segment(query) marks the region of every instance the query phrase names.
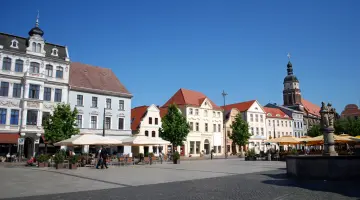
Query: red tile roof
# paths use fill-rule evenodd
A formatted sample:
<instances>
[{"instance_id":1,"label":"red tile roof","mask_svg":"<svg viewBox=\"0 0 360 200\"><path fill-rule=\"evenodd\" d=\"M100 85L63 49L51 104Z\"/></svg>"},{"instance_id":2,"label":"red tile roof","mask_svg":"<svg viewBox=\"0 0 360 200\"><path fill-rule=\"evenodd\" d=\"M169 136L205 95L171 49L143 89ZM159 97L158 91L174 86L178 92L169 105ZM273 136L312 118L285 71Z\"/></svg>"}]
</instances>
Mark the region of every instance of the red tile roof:
<instances>
[{"instance_id":1,"label":"red tile roof","mask_svg":"<svg viewBox=\"0 0 360 200\"><path fill-rule=\"evenodd\" d=\"M161 107L167 107L171 104L182 105L188 105L200 107L204 100L207 98L211 104L214 110L215 109L220 109L220 107L218 106L208 98L202 93L197 91L190 90L182 88L181 88Z\"/></svg>"},{"instance_id":2,"label":"red tile roof","mask_svg":"<svg viewBox=\"0 0 360 200\"><path fill-rule=\"evenodd\" d=\"M17 144L18 142L18 138L20 137L18 133L1 133L0 136L0 144Z\"/></svg>"},{"instance_id":3,"label":"red tile roof","mask_svg":"<svg viewBox=\"0 0 360 200\"><path fill-rule=\"evenodd\" d=\"M159 108L160 110L160 117L162 118L167 114L168 110L168 108Z\"/></svg>"},{"instance_id":4,"label":"red tile roof","mask_svg":"<svg viewBox=\"0 0 360 200\"><path fill-rule=\"evenodd\" d=\"M233 104L225 105L225 108L224 106L220 107L224 109L227 111L233 109L231 108L236 108L241 112L247 111L256 101L257 100L250 100L252 101L241 102Z\"/></svg>"},{"instance_id":5,"label":"red tile roof","mask_svg":"<svg viewBox=\"0 0 360 200\"><path fill-rule=\"evenodd\" d=\"M140 123L142 119L146 113L148 108L148 106L138 106L140 107L136 107L131 110L131 129L134 131L138 130Z\"/></svg>"},{"instance_id":6,"label":"red tile roof","mask_svg":"<svg viewBox=\"0 0 360 200\"><path fill-rule=\"evenodd\" d=\"M88 90L92 91L103 92L102 91L125 95L131 95L129 91L125 87L119 80L116 76L111 69L103 68L80 63L78 62L73 62L70 66L70 73L69 84L71 88L75 89L88 91Z\"/></svg>"},{"instance_id":7,"label":"red tile roof","mask_svg":"<svg viewBox=\"0 0 360 200\"><path fill-rule=\"evenodd\" d=\"M301 99L301 102L304 107L305 110L309 113L316 116L320 117L320 110L321 110L320 106L314 104L309 101L305 100L306 99Z\"/></svg>"},{"instance_id":8,"label":"red tile roof","mask_svg":"<svg viewBox=\"0 0 360 200\"><path fill-rule=\"evenodd\" d=\"M263 108L266 113L266 117L269 118L276 118L287 119L291 119L291 117L287 115L282 110L278 108L263 107ZM270 112L271 116L268 115Z\"/></svg>"}]
</instances>

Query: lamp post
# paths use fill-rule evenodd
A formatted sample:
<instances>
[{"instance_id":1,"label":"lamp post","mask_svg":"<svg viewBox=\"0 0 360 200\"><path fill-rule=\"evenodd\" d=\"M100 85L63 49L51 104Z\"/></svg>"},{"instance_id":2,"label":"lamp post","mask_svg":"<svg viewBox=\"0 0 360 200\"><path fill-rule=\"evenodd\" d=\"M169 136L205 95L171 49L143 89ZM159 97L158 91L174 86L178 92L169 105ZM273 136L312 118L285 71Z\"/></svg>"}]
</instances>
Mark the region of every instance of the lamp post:
<instances>
[{"instance_id":1,"label":"lamp post","mask_svg":"<svg viewBox=\"0 0 360 200\"><path fill-rule=\"evenodd\" d=\"M222 94L223 98L223 103L224 107L223 114L223 120L224 132L225 138L224 136L225 144L225 159L229 158L228 157L227 146L227 139L226 126L225 122L226 118L225 113L225 99L228 94L223 90Z\"/></svg>"}]
</instances>

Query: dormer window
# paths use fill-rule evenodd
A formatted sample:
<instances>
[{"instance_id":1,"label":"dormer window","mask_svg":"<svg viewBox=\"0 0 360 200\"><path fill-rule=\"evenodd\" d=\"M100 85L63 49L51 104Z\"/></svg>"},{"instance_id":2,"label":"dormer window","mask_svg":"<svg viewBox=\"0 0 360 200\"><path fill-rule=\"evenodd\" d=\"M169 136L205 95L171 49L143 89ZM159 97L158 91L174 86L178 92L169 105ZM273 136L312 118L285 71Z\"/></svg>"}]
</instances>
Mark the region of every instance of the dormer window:
<instances>
[{"instance_id":1,"label":"dormer window","mask_svg":"<svg viewBox=\"0 0 360 200\"><path fill-rule=\"evenodd\" d=\"M14 48L18 48L18 41L15 39L14 38L11 42L11 46L9 47Z\"/></svg>"},{"instance_id":2,"label":"dormer window","mask_svg":"<svg viewBox=\"0 0 360 200\"><path fill-rule=\"evenodd\" d=\"M32 42L32 51L35 52L40 53L41 51L41 44L40 43Z\"/></svg>"},{"instance_id":3,"label":"dormer window","mask_svg":"<svg viewBox=\"0 0 360 200\"><path fill-rule=\"evenodd\" d=\"M268 113L267 116L272 116L272 114L270 113Z\"/></svg>"},{"instance_id":4,"label":"dormer window","mask_svg":"<svg viewBox=\"0 0 360 200\"><path fill-rule=\"evenodd\" d=\"M53 48L52 51L51 55L54 56L58 56L58 49L57 48Z\"/></svg>"},{"instance_id":5,"label":"dormer window","mask_svg":"<svg viewBox=\"0 0 360 200\"><path fill-rule=\"evenodd\" d=\"M277 117L280 117L280 114L276 114Z\"/></svg>"},{"instance_id":6,"label":"dormer window","mask_svg":"<svg viewBox=\"0 0 360 200\"><path fill-rule=\"evenodd\" d=\"M37 43L36 52L40 53L41 51L41 44L39 43Z\"/></svg>"}]
</instances>

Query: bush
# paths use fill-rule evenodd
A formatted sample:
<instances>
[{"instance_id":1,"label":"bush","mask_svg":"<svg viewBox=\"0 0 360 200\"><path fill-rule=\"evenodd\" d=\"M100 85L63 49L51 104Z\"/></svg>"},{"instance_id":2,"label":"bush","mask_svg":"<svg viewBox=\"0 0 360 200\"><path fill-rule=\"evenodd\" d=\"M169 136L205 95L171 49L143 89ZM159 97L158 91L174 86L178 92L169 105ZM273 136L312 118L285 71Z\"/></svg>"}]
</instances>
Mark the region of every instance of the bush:
<instances>
[{"instance_id":1,"label":"bush","mask_svg":"<svg viewBox=\"0 0 360 200\"><path fill-rule=\"evenodd\" d=\"M180 155L179 152L176 151L175 153L174 151L173 160L179 160L180 159Z\"/></svg>"},{"instance_id":2,"label":"bush","mask_svg":"<svg viewBox=\"0 0 360 200\"><path fill-rule=\"evenodd\" d=\"M45 154L40 154L42 155L37 156L36 160L40 163L43 163L48 161L49 160L49 156Z\"/></svg>"},{"instance_id":3,"label":"bush","mask_svg":"<svg viewBox=\"0 0 360 200\"><path fill-rule=\"evenodd\" d=\"M55 164L59 164L64 162L65 157L63 152L60 151L58 152L54 155L53 161L54 159Z\"/></svg>"},{"instance_id":4,"label":"bush","mask_svg":"<svg viewBox=\"0 0 360 200\"><path fill-rule=\"evenodd\" d=\"M154 153L150 152L152 153L149 153L150 158L151 157L154 157Z\"/></svg>"},{"instance_id":5,"label":"bush","mask_svg":"<svg viewBox=\"0 0 360 200\"><path fill-rule=\"evenodd\" d=\"M290 154L293 155L298 155L298 153L297 149L293 148L292 150L291 148Z\"/></svg>"},{"instance_id":6,"label":"bush","mask_svg":"<svg viewBox=\"0 0 360 200\"><path fill-rule=\"evenodd\" d=\"M256 155L255 149L250 149L246 152L246 156L249 157L255 157Z\"/></svg>"},{"instance_id":7,"label":"bush","mask_svg":"<svg viewBox=\"0 0 360 200\"><path fill-rule=\"evenodd\" d=\"M73 155L75 156L70 156L69 159L69 163L72 164L76 164L78 162L79 158L79 156L77 155Z\"/></svg>"}]
</instances>

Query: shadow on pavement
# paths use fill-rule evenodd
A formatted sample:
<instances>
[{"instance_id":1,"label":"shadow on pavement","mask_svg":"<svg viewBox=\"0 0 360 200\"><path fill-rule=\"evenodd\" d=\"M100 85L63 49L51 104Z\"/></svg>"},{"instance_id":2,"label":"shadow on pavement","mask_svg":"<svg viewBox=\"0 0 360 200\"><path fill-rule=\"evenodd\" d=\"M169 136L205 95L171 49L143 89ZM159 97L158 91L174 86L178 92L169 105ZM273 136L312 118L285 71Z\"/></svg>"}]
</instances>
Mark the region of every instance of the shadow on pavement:
<instances>
[{"instance_id":1,"label":"shadow on pavement","mask_svg":"<svg viewBox=\"0 0 360 200\"><path fill-rule=\"evenodd\" d=\"M309 190L314 191L318 191L332 193L336 193L345 196L355 198L353 197L360 198L360 192L359 188L360 184L360 181L337 181L315 180L300 180L289 178L287 177L286 170L285 172L275 173L263 173L262 175L269 177L271 179L268 179L261 182L267 184L280 186L287 187L295 187Z\"/></svg>"}]
</instances>

